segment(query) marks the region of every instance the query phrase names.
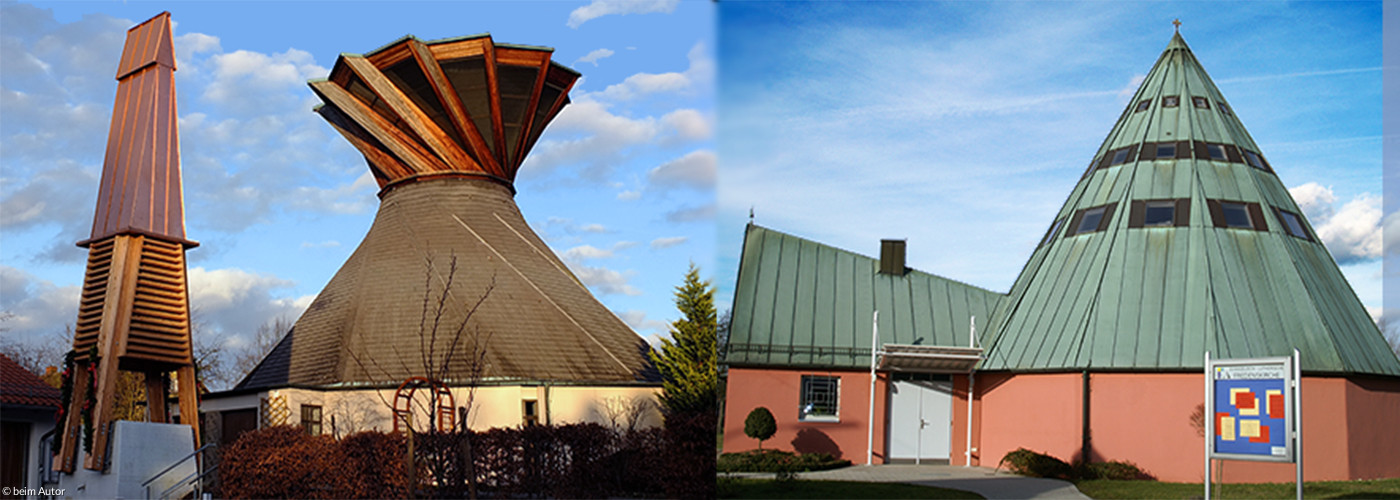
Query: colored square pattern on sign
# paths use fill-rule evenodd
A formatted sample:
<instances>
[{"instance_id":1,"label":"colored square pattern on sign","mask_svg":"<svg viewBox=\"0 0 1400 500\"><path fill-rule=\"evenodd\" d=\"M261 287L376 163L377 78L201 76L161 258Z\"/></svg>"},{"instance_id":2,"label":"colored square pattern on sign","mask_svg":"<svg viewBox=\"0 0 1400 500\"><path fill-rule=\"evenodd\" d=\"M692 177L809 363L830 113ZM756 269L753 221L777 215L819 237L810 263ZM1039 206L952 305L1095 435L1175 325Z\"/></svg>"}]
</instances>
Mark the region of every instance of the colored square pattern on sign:
<instances>
[{"instance_id":1,"label":"colored square pattern on sign","mask_svg":"<svg viewBox=\"0 0 1400 500\"><path fill-rule=\"evenodd\" d=\"M1285 446L1286 428L1283 380L1247 380L1215 380L1215 452L1220 453L1272 456Z\"/></svg>"}]
</instances>

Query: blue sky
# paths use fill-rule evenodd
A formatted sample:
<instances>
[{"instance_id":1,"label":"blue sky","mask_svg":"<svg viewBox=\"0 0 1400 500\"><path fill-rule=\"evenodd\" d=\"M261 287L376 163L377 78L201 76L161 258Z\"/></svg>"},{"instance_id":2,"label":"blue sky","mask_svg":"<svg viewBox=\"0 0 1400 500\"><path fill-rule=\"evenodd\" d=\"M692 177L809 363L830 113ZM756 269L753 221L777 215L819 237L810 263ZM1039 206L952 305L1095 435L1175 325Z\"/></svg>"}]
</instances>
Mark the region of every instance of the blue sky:
<instances>
[{"instance_id":1,"label":"blue sky","mask_svg":"<svg viewBox=\"0 0 1400 500\"><path fill-rule=\"evenodd\" d=\"M842 4L720 3L720 174L716 272L722 309L730 306L744 226L752 207L758 224L867 255L877 255L880 238L908 238L909 266L1001 292L1010 286L1089 161L1172 36L1172 19L1181 18L1181 33L1294 196L1373 316L1381 308L1381 2L1281 3L956 2L947 3L902 2Z\"/></svg>"},{"instance_id":2,"label":"blue sky","mask_svg":"<svg viewBox=\"0 0 1400 500\"><path fill-rule=\"evenodd\" d=\"M427 40L489 32L497 42L555 47L553 59L584 74L571 92L572 103L548 128L517 176L517 201L528 222L574 270L599 299L642 335L655 338L676 315L672 293L692 261L713 277L715 193L714 8L710 2L596 0L589 2L474 3L436 2L110 2L0 3L0 266L0 310L15 314L4 322L6 341L39 341L74 323L86 251L72 245L89 234L116 86L115 70L127 29L166 9L172 13L178 65L176 80L188 236L203 245L188 252L192 301L202 339L237 348L261 325L277 317L296 318L362 240L377 210L376 188L362 157L311 109L317 102L305 80L326 76L339 53L366 53L408 34Z\"/></svg>"}]
</instances>

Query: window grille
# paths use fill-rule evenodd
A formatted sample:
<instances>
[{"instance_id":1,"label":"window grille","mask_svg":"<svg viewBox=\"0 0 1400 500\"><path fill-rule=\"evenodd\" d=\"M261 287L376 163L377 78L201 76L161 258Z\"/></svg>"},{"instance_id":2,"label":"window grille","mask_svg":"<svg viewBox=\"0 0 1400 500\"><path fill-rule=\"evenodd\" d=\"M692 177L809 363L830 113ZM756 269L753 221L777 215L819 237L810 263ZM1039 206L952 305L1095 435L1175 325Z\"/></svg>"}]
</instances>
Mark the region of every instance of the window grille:
<instances>
[{"instance_id":1,"label":"window grille","mask_svg":"<svg viewBox=\"0 0 1400 500\"><path fill-rule=\"evenodd\" d=\"M803 375L801 385L800 420L828 420L833 421L839 419L839 377L815 375Z\"/></svg>"}]
</instances>

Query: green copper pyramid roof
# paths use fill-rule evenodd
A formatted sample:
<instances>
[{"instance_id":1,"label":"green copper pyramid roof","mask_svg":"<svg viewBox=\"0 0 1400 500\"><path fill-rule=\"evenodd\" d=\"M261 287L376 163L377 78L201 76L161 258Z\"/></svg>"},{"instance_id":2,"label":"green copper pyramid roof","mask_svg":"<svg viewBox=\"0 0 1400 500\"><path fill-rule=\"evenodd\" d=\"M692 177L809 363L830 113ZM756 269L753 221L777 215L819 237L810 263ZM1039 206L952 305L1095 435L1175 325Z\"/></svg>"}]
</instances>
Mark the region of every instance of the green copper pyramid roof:
<instances>
[{"instance_id":1,"label":"green copper pyramid roof","mask_svg":"<svg viewBox=\"0 0 1400 500\"><path fill-rule=\"evenodd\" d=\"M1260 150L1178 33L1167 47L1103 143L1005 299L993 314L985 370L1201 369L1205 350L1218 358L1284 356L1299 348L1306 372L1400 375L1400 363Z\"/></svg>"},{"instance_id":2,"label":"green copper pyramid roof","mask_svg":"<svg viewBox=\"0 0 1400 500\"><path fill-rule=\"evenodd\" d=\"M722 362L730 366L760 366L842 368L869 368L873 311L878 310L880 343L967 347L970 315L978 318L979 332L1003 295L912 269L900 275L879 273L879 260L751 224L747 226L739 270L730 334Z\"/></svg>"}]
</instances>

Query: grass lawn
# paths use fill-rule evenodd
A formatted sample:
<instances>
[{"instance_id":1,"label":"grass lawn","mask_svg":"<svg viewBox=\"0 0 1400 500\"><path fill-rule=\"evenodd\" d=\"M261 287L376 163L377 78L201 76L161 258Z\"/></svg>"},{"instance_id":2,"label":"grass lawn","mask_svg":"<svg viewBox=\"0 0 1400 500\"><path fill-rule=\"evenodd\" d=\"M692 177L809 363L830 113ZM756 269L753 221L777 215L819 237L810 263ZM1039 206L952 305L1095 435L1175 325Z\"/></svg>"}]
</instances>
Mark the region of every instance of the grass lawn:
<instances>
[{"instance_id":1,"label":"grass lawn","mask_svg":"<svg viewBox=\"0 0 1400 500\"><path fill-rule=\"evenodd\" d=\"M718 498L753 499L913 499L980 499L985 498L975 493L950 489L895 483L802 480L782 481L740 478L720 478L716 490Z\"/></svg>"},{"instance_id":2,"label":"grass lawn","mask_svg":"<svg viewBox=\"0 0 1400 500\"><path fill-rule=\"evenodd\" d=\"M1145 481L1091 480L1078 482L1076 486L1084 494L1096 499L1183 499L1202 498L1204 491L1201 483L1169 483ZM1366 481L1309 482L1304 484L1304 498L1335 499L1400 499L1400 478ZM1264 484L1231 484L1217 485L1217 489L1212 493L1212 498L1231 499L1260 499L1295 498L1296 485L1292 483L1268 483Z\"/></svg>"}]
</instances>

